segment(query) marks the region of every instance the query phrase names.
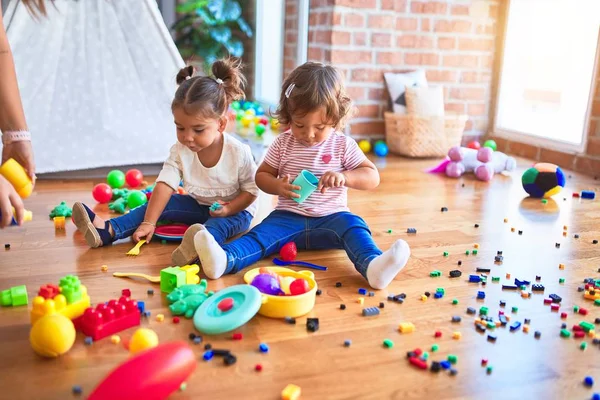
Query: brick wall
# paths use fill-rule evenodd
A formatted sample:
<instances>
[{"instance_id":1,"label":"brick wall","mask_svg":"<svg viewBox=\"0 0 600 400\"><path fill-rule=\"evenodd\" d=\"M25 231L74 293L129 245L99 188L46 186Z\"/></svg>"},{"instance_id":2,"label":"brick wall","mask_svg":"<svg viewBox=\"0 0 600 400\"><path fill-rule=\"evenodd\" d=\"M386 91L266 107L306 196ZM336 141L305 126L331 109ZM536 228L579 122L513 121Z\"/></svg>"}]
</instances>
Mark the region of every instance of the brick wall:
<instances>
[{"instance_id":1,"label":"brick wall","mask_svg":"<svg viewBox=\"0 0 600 400\"><path fill-rule=\"evenodd\" d=\"M283 79L285 79L290 72L297 66L298 26L298 0L285 0L285 27L284 25L285 34L283 68Z\"/></svg>"},{"instance_id":2,"label":"brick wall","mask_svg":"<svg viewBox=\"0 0 600 400\"><path fill-rule=\"evenodd\" d=\"M489 123L492 74L499 0L444 0L434 1L412 0L311 0L309 22L308 59L330 63L340 69L345 75L348 89L358 108L359 113L349 126L349 133L355 137L370 136L380 136L384 134L383 112L389 109L388 95L384 83L383 72L398 72L423 68L431 85L444 85L446 110L469 114L464 140L485 134Z\"/></svg>"}]
</instances>

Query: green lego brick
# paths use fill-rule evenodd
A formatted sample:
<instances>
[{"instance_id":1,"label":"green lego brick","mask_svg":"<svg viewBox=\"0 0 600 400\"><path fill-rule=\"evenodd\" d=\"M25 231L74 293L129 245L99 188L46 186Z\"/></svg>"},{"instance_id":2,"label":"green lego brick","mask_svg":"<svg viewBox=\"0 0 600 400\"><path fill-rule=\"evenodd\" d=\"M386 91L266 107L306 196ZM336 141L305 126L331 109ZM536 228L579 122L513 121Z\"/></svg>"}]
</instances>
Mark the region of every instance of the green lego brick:
<instances>
[{"instance_id":1,"label":"green lego brick","mask_svg":"<svg viewBox=\"0 0 600 400\"><path fill-rule=\"evenodd\" d=\"M423 352L421 356L422 359L424 360L428 360L429 354L428 352Z\"/></svg>"},{"instance_id":2,"label":"green lego brick","mask_svg":"<svg viewBox=\"0 0 600 400\"><path fill-rule=\"evenodd\" d=\"M435 270L430 272L430 277L440 277L442 273L438 270Z\"/></svg>"},{"instance_id":3,"label":"green lego brick","mask_svg":"<svg viewBox=\"0 0 600 400\"><path fill-rule=\"evenodd\" d=\"M494 323L490 321L488 321L486 327L489 329L495 329L496 327L495 323Z\"/></svg>"},{"instance_id":4,"label":"green lego brick","mask_svg":"<svg viewBox=\"0 0 600 400\"><path fill-rule=\"evenodd\" d=\"M445 251L444 250L443 255L444 257L448 257L449 256L449 252Z\"/></svg>"},{"instance_id":5,"label":"green lego brick","mask_svg":"<svg viewBox=\"0 0 600 400\"><path fill-rule=\"evenodd\" d=\"M467 249L465 252L465 255L469 255L470 253L469 249L468 251Z\"/></svg>"},{"instance_id":6,"label":"green lego brick","mask_svg":"<svg viewBox=\"0 0 600 400\"><path fill-rule=\"evenodd\" d=\"M389 339L385 339L383 342L383 345L387 348L392 348L394 345L393 341Z\"/></svg>"},{"instance_id":7,"label":"green lego brick","mask_svg":"<svg viewBox=\"0 0 600 400\"><path fill-rule=\"evenodd\" d=\"M5 306L18 306L27 305L28 301L27 290L25 285L19 285L11 288L0 292L0 305Z\"/></svg>"},{"instance_id":8,"label":"green lego brick","mask_svg":"<svg viewBox=\"0 0 600 400\"><path fill-rule=\"evenodd\" d=\"M459 303L458 299L453 299L452 302L453 305L457 305Z\"/></svg>"},{"instance_id":9,"label":"green lego brick","mask_svg":"<svg viewBox=\"0 0 600 400\"><path fill-rule=\"evenodd\" d=\"M520 290L527 290L527 286L525 285L521 285L520 288Z\"/></svg>"},{"instance_id":10,"label":"green lego brick","mask_svg":"<svg viewBox=\"0 0 600 400\"><path fill-rule=\"evenodd\" d=\"M170 293L178 287L186 284L187 277L186 275L186 271L180 269L180 268L168 267L160 271L160 286L161 292L166 293Z\"/></svg>"},{"instance_id":11,"label":"green lego brick","mask_svg":"<svg viewBox=\"0 0 600 400\"><path fill-rule=\"evenodd\" d=\"M585 321L581 321L579 325L585 332L589 332L590 330L594 330L594 324Z\"/></svg>"},{"instance_id":12,"label":"green lego brick","mask_svg":"<svg viewBox=\"0 0 600 400\"><path fill-rule=\"evenodd\" d=\"M579 306L574 306L573 309L573 310L576 314L579 310Z\"/></svg>"},{"instance_id":13,"label":"green lego brick","mask_svg":"<svg viewBox=\"0 0 600 400\"><path fill-rule=\"evenodd\" d=\"M78 277L74 275L68 275L60 279L59 284L60 289L61 287L61 294L67 299L67 304L71 304L78 301L82 299L81 285L80 281Z\"/></svg>"},{"instance_id":14,"label":"green lego brick","mask_svg":"<svg viewBox=\"0 0 600 400\"><path fill-rule=\"evenodd\" d=\"M498 282L500 281L500 277L492 277L492 282Z\"/></svg>"},{"instance_id":15,"label":"green lego brick","mask_svg":"<svg viewBox=\"0 0 600 400\"><path fill-rule=\"evenodd\" d=\"M561 337L569 338L571 336L571 332L566 329L561 329L560 333Z\"/></svg>"},{"instance_id":16,"label":"green lego brick","mask_svg":"<svg viewBox=\"0 0 600 400\"><path fill-rule=\"evenodd\" d=\"M433 352L435 352L439 350L439 346L437 344L433 344L431 350Z\"/></svg>"},{"instance_id":17,"label":"green lego brick","mask_svg":"<svg viewBox=\"0 0 600 400\"><path fill-rule=\"evenodd\" d=\"M565 283L565 278L559 278L559 283L561 284Z\"/></svg>"},{"instance_id":18,"label":"green lego brick","mask_svg":"<svg viewBox=\"0 0 600 400\"><path fill-rule=\"evenodd\" d=\"M482 306L479 311L480 315L487 315L488 313L488 307Z\"/></svg>"},{"instance_id":19,"label":"green lego brick","mask_svg":"<svg viewBox=\"0 0 600 400\"><path fill-rule=\"evenodd\" d=\"M517 313L518 311L518 307L513 306L511 310L513 313Z\"/></svg>"},{"instance_id":20,"label":"green lego brick","mask_svg":"<svg viewBox=\"0 0 600 400\"><path fill-rule=\"evenodd\" d=\"M436 292L439 293L445 294L445 289L443 288L438 288L437 287Z\"/></svg>"},{"instance_id":21,"label":"green lego brick","mask_svg":"<svg viewBox=\"0 0 600 400\"><path fill-rule=\"evenodd\" d=\"M455 364L457 363L457 359L458 360L456 355L455 355L449 354L451 355L448 355L447 359L450 363Z\"/></svg>"},{"instance_id":22,"label":"green lego brick","mask_svg":"<svg viewBox=\"0 0 600 400\"><path fill-rule=\"evenodd\" d=\"M477 249L473 249L472 252L473 255L477 255L478 254L478 250Z\"/></svg>"},{"instance_id":23,"label":"green lego brick","mask_svg":"<svg viewBox=\"0 0 600 400\"><path fill-rule=\"evenodd\" d=\"M582 342L580 345L580 349L583 350L585 350L587 348L587 344L586 342Z\"/></svg>"},{"instance_id":24,"label":"green lego brick","mask_svg":"<svg viewBox=\"0 0 600 400\"><path fill-rule=\"evenodd\" d=\"M595 307L596 306L600 306L600 299L596 299L594 302Z\"/></svg>"}]
</instances>

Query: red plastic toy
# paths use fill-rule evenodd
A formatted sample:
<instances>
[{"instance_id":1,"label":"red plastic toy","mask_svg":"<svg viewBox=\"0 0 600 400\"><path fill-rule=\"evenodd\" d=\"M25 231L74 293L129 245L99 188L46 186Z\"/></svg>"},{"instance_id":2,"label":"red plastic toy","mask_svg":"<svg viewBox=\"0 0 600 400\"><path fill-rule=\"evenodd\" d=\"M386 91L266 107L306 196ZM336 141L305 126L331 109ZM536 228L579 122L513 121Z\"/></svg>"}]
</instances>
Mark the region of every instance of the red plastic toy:
<instances>
[{"instance_id":1,"label":"red plastic toy","mask_svg":"<svg viewBox=\"0 0 600 400\"><path fill-rule=\"evenodd\" d=\"M282 247L280 251L280 256L282 260L287 261L293 261L296 259L297 255L297 247L295 243L293 242L289 242Z\"/></svg>"},{"instance_id":2,"label":"red plastic toy","mask_svg":"<svg viewBox=\"0 0 600 400\"><path fill-rule=\"evenodd\" d=\"M83 315L74 320L75 327L86 335L91 337L96 341L134 326L140 325L140 311L135 300L122 296L118 301L113 299L106 304L98 304L95 309L91 307L85 310Z\"/></svg>"},{"instance_id":3,"label":"red plastic toy","mask_svg":"<svg viewBox=\"0 0 600 400\"><path fill-rule=\"evenodd\" d=\"M131 297L131 293L130 289L126 288L127 289L122 289L122 296L127 297Z\"/></svg>"},{"instance_id":4,"label":"red plastic toy","mask_svg":"<svg viewBox=\"0 0 600 400\"><path fill-rule=\"evenodd\" d=\"M233 298L228 297L220 301L217 306L218 308L221 312L226 312L233 308L234 303Z\"/></svg>"},{"instance_id":5,"label":"red plastic toy","mask_svg":"<svg viewBox=\"0 0 600 400\"><path fill-rule=\"evenodd\" d=\"M45 299L52 299L57 295L60 293L59 288L58 286L51 284L45 284L47 285L42 285L39 290L38 295L39 296L43 297Z\"/></svg>"},{"instance_id":6,"label":"red plastic toy","mask_svg":"<svg viewBox=\"0 0 600 400\"><path fill-rule=\"evenodd\" d=\"M305 293L309 291L310 287L307 281L304 279L298 278L300 279L295 279L290 285L290 291L291 295L300 295Z\"/></svg>"},{"instance_id":7,"label":"red plastic toy","mask_svg":"<svg viewBox=\"0 0 600 400\"><path fill-rule=\"evenodd\" d=\"M242 340L243 338L243 334L241 333L234 333L232 337L233 340Z\"/></svg>"},{"instance_id":8,"label":"red plastic toy","mask_svg":"<svg viewBox=\"0 0 600 400\"><path fill-rule=\"evenodd\" d=\"M112 198L112 189L108 184L104 183L101 183L94 186L92 193L93 197L97 202L102 203L108 203Z\"/></svg>"},{"instance_id":9,"label":"red plastic toy","mask_svg":"<svg viewBox=\"0 0 600 400\"><path fill-rule=\"evenodd\" d=\"M132 188L137 188L141 184L143 180L143 176L142 172L137 169L130 169L132 170L128 170L125 176L125 179L128 185Z\"/></svg>"},{"instance_id":10,"label":"red plastic toy","mask_svg":"<svg viewBox=\"0 0 600 400\"><path fill-rule=\"evenodd\" d=\"M478 150L482 147L478 141L472 141L467 144L467 148Z\"/></svg>"},{"instance_id":11,"label":"red plastic toy","mask_svg":"<svg viewBox=\"0 0 600 400\"><path fill-rule=\"evenodd\" d=\"M105 400L136 399L153 400L166 399L169 395L178 390L183 382L189 377L196 367L196 361L192 349L184 342L172 342L159 345L151 349L141 352L130 358L110 373L96 388L89 396L88 400Z\"/></svg>"}]
</instances>

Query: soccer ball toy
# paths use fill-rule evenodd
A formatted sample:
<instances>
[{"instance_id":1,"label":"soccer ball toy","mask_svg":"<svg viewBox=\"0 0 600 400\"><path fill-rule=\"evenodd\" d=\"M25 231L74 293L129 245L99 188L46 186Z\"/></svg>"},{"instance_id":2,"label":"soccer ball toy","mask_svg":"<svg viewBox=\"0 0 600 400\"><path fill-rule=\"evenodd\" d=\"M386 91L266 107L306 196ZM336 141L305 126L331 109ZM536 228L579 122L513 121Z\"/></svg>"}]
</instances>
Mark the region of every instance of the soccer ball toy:
<instances>
[{"instance_id":1,"label":"soccer ball toy","mask_svg":"<svg viewBox=\"0 0 600 400\"><path fill-rule=\"evenodd\" d=\"M522 176L522 184L524 189L531 197L540 198L548 198L560 192L565 184L565 176L562 170L556 165L548 163L538 163L524 172Z\"/></svg>"}]
</instances>

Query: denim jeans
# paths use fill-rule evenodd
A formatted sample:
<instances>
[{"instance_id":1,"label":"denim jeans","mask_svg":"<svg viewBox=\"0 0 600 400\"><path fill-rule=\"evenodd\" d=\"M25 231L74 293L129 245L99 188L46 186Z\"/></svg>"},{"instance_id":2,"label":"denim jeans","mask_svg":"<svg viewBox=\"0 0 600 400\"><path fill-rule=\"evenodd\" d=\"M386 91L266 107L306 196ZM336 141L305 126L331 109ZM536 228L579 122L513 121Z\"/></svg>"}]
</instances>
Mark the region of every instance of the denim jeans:
<instances>
[{"instance_id":1,"label":"denim jeans","mask_svg":"<svg viewBox=\"0 0 600 400\"><path fill-rule=\"evenodd\" d=\"M173 194L158 220L167 220L179 223L190 225L201 222L214 237L217 242L222 245L230 238L238 234L246 231L249 227L253 216L247 211L243 211L237 214L226 217L212 217L209 212L210 206L200 205L193 197L185 195ZM110 222L115 233L114 241L131 236L142 222L146 213L147 203L134 209L128 213L110 220Z\"/></svg>"},{"instance_id":2,"label":"denim jeans","mask_svg":"<svg viewBox=\"0 0 600 400\"><path fill-rule=\"evenodd\" d=\"M272 213L245 235L223 246L228 258L226 273L235 273L267 256L279 251L284 244L294 241L298 249L314 250L321 249L344 249L358 272L366 278L366 272L370 262L382 253L373 240L369 228L361 217L349 212L340 212L322 217L307 217L290 212L277 210Z\"/></svg>"}]
</instances>

